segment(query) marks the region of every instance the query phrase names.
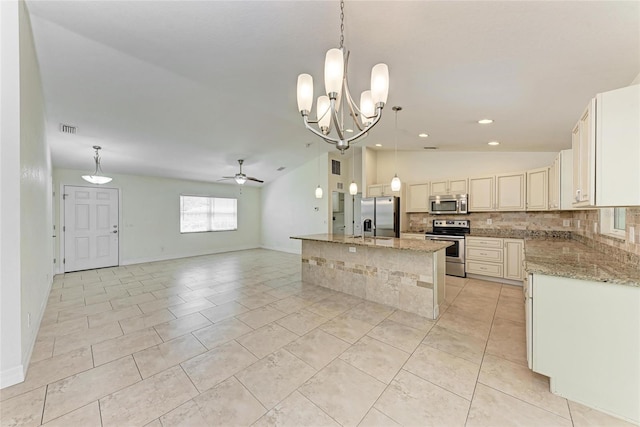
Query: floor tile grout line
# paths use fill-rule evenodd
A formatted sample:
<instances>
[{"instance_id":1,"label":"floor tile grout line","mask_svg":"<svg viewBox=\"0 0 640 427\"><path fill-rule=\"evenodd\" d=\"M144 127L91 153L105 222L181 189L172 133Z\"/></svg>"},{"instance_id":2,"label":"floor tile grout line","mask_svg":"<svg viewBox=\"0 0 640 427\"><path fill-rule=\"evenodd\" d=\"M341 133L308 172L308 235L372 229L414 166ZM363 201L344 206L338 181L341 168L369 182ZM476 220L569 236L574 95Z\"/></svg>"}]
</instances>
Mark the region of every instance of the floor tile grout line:
<instances>
[{"instance_id":1,"label":"floor tile grout line","mask_svg":"<svg viewBox=\"0 0 640 427\"><path fill-rule=\"evenodd\" d=\"M564 417L556 413L535 404L522 399L518 397L504 391L496 388L490 385L480 382L479 383L486 387L517 400L525 404L553 415L555 416L571 422L573 425L570 409L569 412L569 418Z\"/></svg>"}]
</instances>

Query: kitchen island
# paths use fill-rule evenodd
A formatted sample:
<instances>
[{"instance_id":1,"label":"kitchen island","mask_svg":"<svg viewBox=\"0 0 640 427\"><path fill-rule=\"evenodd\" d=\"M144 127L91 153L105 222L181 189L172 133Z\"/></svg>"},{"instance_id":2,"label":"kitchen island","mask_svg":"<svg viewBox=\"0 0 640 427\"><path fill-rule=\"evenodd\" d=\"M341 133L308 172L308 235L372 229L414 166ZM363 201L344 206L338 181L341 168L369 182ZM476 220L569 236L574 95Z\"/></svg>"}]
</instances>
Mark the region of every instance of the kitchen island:
<instances>
[{"instance_id":1,"label":"kitchen island","mask_svg":"<svg viewBox=\"0 0 640 427\"><path fill-rule=\"evenodd\" d=\"M291 237L302 241L302 281L328 288L433 319L438 319L440 307L445 301L445 250L452 242L392 238L386 237L361 237L326 234Z\"/></svg>"}]
</instances>

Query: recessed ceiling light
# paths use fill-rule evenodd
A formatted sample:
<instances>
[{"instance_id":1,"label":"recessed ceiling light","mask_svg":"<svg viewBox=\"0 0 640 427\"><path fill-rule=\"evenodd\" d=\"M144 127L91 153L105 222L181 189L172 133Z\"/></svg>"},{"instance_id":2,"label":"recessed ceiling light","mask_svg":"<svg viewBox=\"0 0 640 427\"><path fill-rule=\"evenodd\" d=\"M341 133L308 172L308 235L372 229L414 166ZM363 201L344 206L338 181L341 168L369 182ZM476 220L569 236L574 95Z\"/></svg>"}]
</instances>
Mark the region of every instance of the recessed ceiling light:
<instances>
[{"instance_id":1,"label":"recessed ceiling light","mask_svg":"<svg viewBox=\"0 0 640 427\"><path fill-rule=\"evenodd\" d=\"M493 120L491 119L482 119L477 122L480 124L489 124L493 123Z\"/></svg>"},{"instance_id":2,"label":"recessed ceiling light","mask_svg":"<svg viewBox=\"0 0 640 427\"><path fill-rule=\"evenodd\" d=\"M418 136L422 138L427 138L429 135L425 133L420 133Z\"/></svg>"},{"instance_id":3,"label":"recessed ceiling light","mask_svg":"<svg viewBox=\"0 0 640 427\"><path fill-rule=\"evenodd\" d=\"M376 147L382 147L382 144L375 144Z\"/></svg>"},{"instance_id":4,"label":"recessed ceiling light","mask_svg":"<svg viewBox=\"0 0 640 427\"><path fill-rule=\"evenodd\" d=\"M496 141L490 141L492 142L488 142L488 145L495 146L500 145L500 142Z\"/></svg>"}]
</instances>

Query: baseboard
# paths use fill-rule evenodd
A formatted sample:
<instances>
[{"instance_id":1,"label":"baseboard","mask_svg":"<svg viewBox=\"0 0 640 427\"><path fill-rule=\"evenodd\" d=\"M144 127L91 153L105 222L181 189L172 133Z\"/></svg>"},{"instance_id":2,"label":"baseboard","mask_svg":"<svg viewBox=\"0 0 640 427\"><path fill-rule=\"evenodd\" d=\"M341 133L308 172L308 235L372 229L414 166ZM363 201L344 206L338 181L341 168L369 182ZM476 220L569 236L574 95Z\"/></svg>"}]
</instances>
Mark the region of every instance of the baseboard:
<instances>
[{"instance_id":1,"label":"baseboard","mask_svg":"<svg viewBox=\"0 0 640 427\"><path fill-rule=\"evenodd\" d=\"M282 252L294 254L301 254L301 250L300 249L296 250L293 249L288 247L277 246L265 245L261 245L263 246L259 246L263 249L272 250Z\"/></svg>"},{"instance_id":2,"label":"baseboard","mask_svg":"<svg viewBox=\"0 0 640 427\"><path fill-rule=\"evenodd\" d=\"M0 372L0 389L4 388L20 383L24 381L25 377L24 365L19 365Z\"/></svg>"},{"instance_id":3,"label":"baseboard","mask_svg":"<svg viewBox=\"0 0 640 427\"><path fill-rule=\"evenodd\" d=\"M214 251L202 251L180 254L170 254L157 256L137 258L125 259L120 259L120 265L130 265L143 263L163 261L177 259L199 256L212 255L222 253L231 252L254 249L259 249L261 246L240 246L238 247L224 248Z\"/></svg>"},{"instance_id":4,"label":"baseboard","mask_svg":"<svg viewBox=\"0 0 640 427\"><path fill-rule=\"evenodd\" d=\"M500 278L488 276L467 273L466 276L471 279L475 279L493 282L511 285L518 286L523 286L523 281L518 281L510 279Z\"/></svg>"}]
</instances>

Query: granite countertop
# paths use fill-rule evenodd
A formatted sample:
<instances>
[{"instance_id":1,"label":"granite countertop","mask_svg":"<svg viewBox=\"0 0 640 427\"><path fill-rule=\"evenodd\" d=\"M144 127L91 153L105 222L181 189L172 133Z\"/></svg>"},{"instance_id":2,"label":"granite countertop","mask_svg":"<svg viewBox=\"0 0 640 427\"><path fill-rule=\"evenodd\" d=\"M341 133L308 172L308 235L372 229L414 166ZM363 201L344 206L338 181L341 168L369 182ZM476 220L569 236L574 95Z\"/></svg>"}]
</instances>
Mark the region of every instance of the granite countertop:
<instances>
[{"instance_id":1,"label":"granite countertop","mask_svg":"<svg viewBox=\"0 0 640 427\"><path fill-rule=\"evenodd\" d=\"M316 235L296 236L292 236L291 239L305 240L312 241L334 243L349 245L376 247L415 251L431 253L441 250L453 245L452 242L396 238L388 237L358 237L345 235L321 234Z\"/></svg>"},{"instance_id":2,"label":"granite countertop","mask_svg":"<svg viewBox=\"0 0 640 427\"><path fill-rule=\"evenodd\" d=\"M525 269L527 273L540 274L586 280L614 283L637 287L640 287L640 270L636 267L618 262L613 260L605 254L574 240L559 239L530 238L525 240Z\"/></svg>"}]
</instances>

